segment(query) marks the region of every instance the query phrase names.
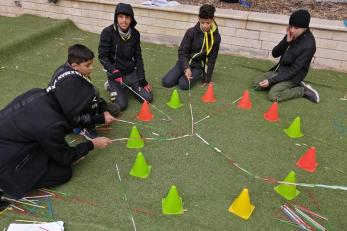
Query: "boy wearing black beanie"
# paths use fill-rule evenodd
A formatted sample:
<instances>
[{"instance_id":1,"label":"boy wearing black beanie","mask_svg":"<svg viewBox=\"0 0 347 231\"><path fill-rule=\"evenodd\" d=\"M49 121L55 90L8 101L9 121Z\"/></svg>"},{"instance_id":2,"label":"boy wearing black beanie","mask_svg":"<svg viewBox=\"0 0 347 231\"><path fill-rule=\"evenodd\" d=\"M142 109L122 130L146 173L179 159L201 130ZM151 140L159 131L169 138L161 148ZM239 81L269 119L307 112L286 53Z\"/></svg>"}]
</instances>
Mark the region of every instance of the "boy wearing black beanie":
<instances>
[{"instance_id":1,"label":"boy wearing black beanie","mask_svg":"<svg viewBox=\"0 0 347 231\"><path fill-rule=\"evenodd\" d=\"M279 44L273 48L272 53L273 57L277 58L280 57L280 61L268 72L256 78L253 84L256 90L269 90L268 97L269 100L278 102L296 98L304 97L317 104L320 100L318 92L309 85L304 83L303 81L306 76L310 66L311 61L316 50L315 39L309 28L310 18L309 12L305 10L297 10L290 16L289 23L285 36Z\"/></svg>"}]
</instances>

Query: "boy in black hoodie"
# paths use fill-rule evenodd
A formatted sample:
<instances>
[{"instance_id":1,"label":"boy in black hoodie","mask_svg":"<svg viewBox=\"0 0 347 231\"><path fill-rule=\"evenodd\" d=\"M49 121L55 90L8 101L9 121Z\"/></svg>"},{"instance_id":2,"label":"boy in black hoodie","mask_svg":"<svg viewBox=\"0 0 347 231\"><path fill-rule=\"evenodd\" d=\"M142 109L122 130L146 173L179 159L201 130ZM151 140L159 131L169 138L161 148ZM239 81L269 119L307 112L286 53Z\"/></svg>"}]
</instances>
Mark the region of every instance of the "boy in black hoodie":
<instances>
[{"instance_id":1,"label":"boy in black hoodie","mask_svg":"<svg viewBox=\"0 0 347 231\"><path fill-rule=\"evenodd\" d=\"M73 122L78 128L82 128L81 134L85 136L87 139L94 138L97 136L95 129L95 124L109 124L115 121L115 117L119 115L120 109L118 104L111 103L107 103L104 99L100 97L98 90L94 86L94 92L92 92L94 98L92 103L83 110L81 115L78 115L73 118ZM66 72L68 77L70 72L76 71L83 75L86 83L93 86L91 82L90 76L93 69L92 67L94 55L92 51L83 45L79 44L76 44L69 47L68 52L68 58L67 62L58 68L54 73L50 82L48 86L51 87L58 85L61 80L58 78ZM67 96L65 100L71 100ZM73 131L80 130L81 129L76 129ZM76 89L76 93L79 91Z\"/></svg>"},{"instance_id":2,"label":"boy in black hoodie","mask_svg":"<svg viewBox=\"0 0 347 231\"><path fill-rule=\"evenodd\" d=\"M133 91L135 97L141 102L145 99L146 101L151 102L153 98L151 85L146 81L141 49L140 44L140 33L135 28L136 23L133 10L130 4L119 3L115 10L114 23L103 30L100 37L99 50L99 59L107 73L108 80L105 84L105 89L110 92L111 100L118 103L123 111L128 107L127 88L130 87Z\"/></svg>"},{"instance_id":3,"label":"boy in black hoodie","mask_svg":"<svg viewBox=\"0 0 347 231\"><path fill-rule=\"evenodd\" d=\"M309 28L310 18L309 12L305 10L297 10L290 17L286 35L284 37L277 46L273 47L272 54L274 58L280 57L278 64L273 67L270 71L256 78L253 83L253 87L257 90L269 90L268 97L269 101L275 101L279 102L296 98L304 97L317 104L320 100L318 92L309 85L303 82L309 70L310 64L316 50L316 46L315 39Z\"/></svg>"},{"instance_id":4,"label":"boy in black hoodie","mask_svg":"<svg viewBox=\"0 0 347 231\"><path fill-rule=\"evenodd\" d=\"M206 4L200 8L199 15L199 22L193 27L187 30L178 50L178 60L176 64L162 79L162 86L169 88L178 84L181 89L185 90L189 90L189 81L191 85L197 82L202 77L203 84L205 85L211 81L212 76L215 64L218 54L221 41L221 37L218 31L217 25L214 20L215 6Z\"/></svg>"},{"instance_id":5,"label":"boy in black hoodie","mask_svg":"<svg viewBox=\"0 0 347 231\"><path fill-rule=\"evenodd\" d=\"M74 118L82 114L86 107L94 103L95 97L93 86L86 77L79 72L74 70L70 70L59 75L54 83L46 89L33 89L17 97L4 108L0 112L0 159L0 197L3 191L16 199L23 197L28 192L34 189L45 187L53 187L67 182L72 177L72 165L84 159L88 152L96 148L104 148L112 143L110 139L105 137L99 137L83 142L71 148L64 138L75 125ZM4 202L0 200L0 207L3 207Z\"/></svg>"}]
</instances>

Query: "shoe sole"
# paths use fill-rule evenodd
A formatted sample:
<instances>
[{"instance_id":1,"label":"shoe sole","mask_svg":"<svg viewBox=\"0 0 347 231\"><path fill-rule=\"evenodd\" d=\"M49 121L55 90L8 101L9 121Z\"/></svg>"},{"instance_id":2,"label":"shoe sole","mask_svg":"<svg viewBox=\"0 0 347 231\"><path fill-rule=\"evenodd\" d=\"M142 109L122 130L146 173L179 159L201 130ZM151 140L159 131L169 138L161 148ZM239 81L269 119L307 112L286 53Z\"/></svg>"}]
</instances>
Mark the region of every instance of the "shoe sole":
<instances>
[{"instance_id":1,"label":"shoe sole","mask_svg":"<svg viewBox=\"0 0 347 231\"><path fill-rule=\"evenodd\" d=\"M317 98L317 102L315 103L319 103L320 100L319 93L317 92L318 91L313 88L312 87L311 85L303 83L305 87L314 92Z\"/></svg>"}]
</instances>

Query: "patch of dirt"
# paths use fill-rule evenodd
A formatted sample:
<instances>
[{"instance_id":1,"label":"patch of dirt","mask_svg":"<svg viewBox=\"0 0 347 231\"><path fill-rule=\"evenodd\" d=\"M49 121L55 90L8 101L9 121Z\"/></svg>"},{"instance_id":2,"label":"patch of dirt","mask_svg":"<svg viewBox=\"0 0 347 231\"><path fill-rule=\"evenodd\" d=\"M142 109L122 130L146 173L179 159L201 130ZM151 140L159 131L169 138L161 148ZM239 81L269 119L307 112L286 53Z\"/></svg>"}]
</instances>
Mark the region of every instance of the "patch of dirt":
<instances>
[{"instance_id":1,"label":"patch of dirt","mask_svg":"<svg viewBox=\"0 0 347 231\"><path fill-rule=\"evenodd\" d=\"M230 3L222 2L219 0L175 0L182 4L198 5L209 4L214 4L218 8L232 9L236 10L249 11L278 14L289 15L296 10L301 9L306 9L311 13L311 17L334 20L340 20L347 19L347 3L319 2L315 0L245 0L253 5L248 8L243 6L239 3Z\"/></svg>"}]
</instances>

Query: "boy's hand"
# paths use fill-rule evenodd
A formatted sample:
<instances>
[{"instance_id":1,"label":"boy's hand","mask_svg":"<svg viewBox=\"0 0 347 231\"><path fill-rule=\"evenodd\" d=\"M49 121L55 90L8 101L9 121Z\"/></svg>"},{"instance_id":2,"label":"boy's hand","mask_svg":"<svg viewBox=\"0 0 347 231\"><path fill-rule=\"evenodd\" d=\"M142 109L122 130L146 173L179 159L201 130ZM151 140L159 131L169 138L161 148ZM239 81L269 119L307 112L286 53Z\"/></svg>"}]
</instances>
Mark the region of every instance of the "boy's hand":
<instances>
[{"instance_id":1,"label":"boy's hand","mask_svg":"<svg viewBox=\"0 0 347 231\"><path fill-rule=\"evenodd\" d=\"M150 84L146 84L148 85L144 86L144 89L148 92L152 91L152 86Z\"/></svg>"},{"instance_id":2,"label":"boy's hand","mask_svg":"<svg viewBox=\"0 0 347 231\"><path fill-rule=\"evenodd\" d=\"M266 80L263 80L258 83L260 87L265 88L267 88L269 86L269 82L268 79L264 79Z\"/></svg>"},{"instance_id":3,"label":"boy's hand","mask_svg":"<svg viewBox=\"0 0 347 231\"><path fill-rule=\"evenodd\" d=\"M109 138L105 137L98 137L91 140L91 141L93 144L94 148L103 149L108 146L108 145L112 143L112 142Z\"/></svg>"},{"instance_id":4,"label":"boy's hand","mask_svg":"<svg viewBox=\"0 0 347 231\"><path fill-rule=\"evenodd\" d=\"M193 79L192 78L192 72L190 68L188 68L184 71L185 77L189 80Z\"/></svg>"},{"instance_id":5,"label":"boy's hand","mask_svg":"<svg viewBox=\"0 0 347 231\"><path fill-rule=\"evenodd\" d=\"M122 74L118 69L114 69L116 70L112 71L112 77L115 81L120 82L118 81L122 81Z\"/></svg>"},{"instance_id":6,"label":"boy's hand","mask_svg":"<svg viewBox=\"0 0 347 231\"><path fill-rule=\"evenodd\" d=\"M116 78L113 80L121 84L123 83L123 78L121 77L117 78Z\"/></svg>"},{"instance_id":7,"label":"boy's hand","mask_svg":"<svg viewBox=\"0 0 347 231\"><path fill-rule=\"evenodd\" d=\"M105 124L109 125L110 124L114 122L115 120L116 122L116 118L113 117L110 113L111 112L106 111L102 114L104 115Z\"/></svg>"},{"instance_id":8,"label":"boy's hand","mask_svg":"<svg viewBox=\"0 0 347 231\"><path fill-rule=\"evenodd\" d=\"M293 39L294 39L290 32L290 30L289 25L286 29L287 38L286 39L289 44Z\"/></svg>"}]
</instances>

